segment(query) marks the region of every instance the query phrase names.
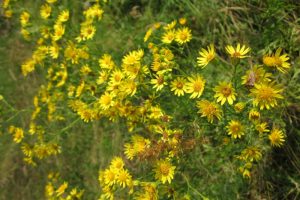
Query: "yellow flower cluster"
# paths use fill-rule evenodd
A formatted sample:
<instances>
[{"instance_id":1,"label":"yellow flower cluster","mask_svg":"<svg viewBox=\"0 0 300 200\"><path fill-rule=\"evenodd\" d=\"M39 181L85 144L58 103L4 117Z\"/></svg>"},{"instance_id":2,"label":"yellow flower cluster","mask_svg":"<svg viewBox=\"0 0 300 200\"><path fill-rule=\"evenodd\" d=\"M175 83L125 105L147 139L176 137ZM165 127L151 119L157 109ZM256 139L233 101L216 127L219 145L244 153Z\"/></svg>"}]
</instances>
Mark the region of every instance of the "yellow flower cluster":
<instances>
[{"instance_id":1,"label":"yellow flower cluster","mask_svg":"<svg viewBox=\"0 0 300 200\"><path fill-rule=\"evenodd\" d=\"M84 193L84 190L80 190L76 188L70 188L68 183L64 181L61 180L59 173L54 173L52 172L48 174L48 179L47 183L45 187L45 195L47 200L70 200L81 199Z\"/></svg>"},{"instance_id":2,"label":"yellow flower cluster","mask_svg":"<svg viewBox=\"0 0 300 200\"><path fill-rule=\"evenodd\" d=\"M197 146L210 144L209 138L213 138L216 142L227 141L219 145L237 145L240 153L237 157L242 164L239 168L244 177L251 177L251 170L262 157L264 152L262 146L269 144L275 147L281 147L285 140L284 132L277 124L266 121L267 117L273 116L272 112L280 109L283 97L283 88L279 85L270 68L275 68L284 73L290 68L287 54L280 55L282 50L277 50L275 54L268 54L263 57L263 66L260 61L250 55L250 47L239 43L235 47L231 45L225 46L226 57L222 58L216 53L222 50L211 43L206 49L201 48L193 62L189 49L189 42L194 40L186 19L175 20L167 24L160 22L154 23L145 34L144 41L148 49L141 48L128 52L118 61L113 53L94 51L95 47L91 41L96 38L99 27L98 21L102 19L103 11L99 1L89 4L81 14L83 20L74 31L70 21L75 16L71 9L57 9L57 0L48 0L40 7L40 16L43 22L37 34L36 47L31 57L22 64L21 69L24 76L42 71L46 79L34 97L29 129L27 130L12 126L9 130L15 142L20 144L27 163L35 164L34 160L43 158L60 153L61 147L55 137L67 131L80 120L87 123L99 120L121 123L127 128L124 132L133 134L125 137L124 152L126 160L120 157L114 157L108 167L99 173L99 179L102 190L101 199L112 199L119 193L126 193L124 198L131 195L136 199L156 199L165 197L160 188L178 181L179 184L186 181L175 175L181 171L180 165L184 162L184 156ZM46 187L46 196L50 199L73 199L80 198L83 192L74 189L67 193L68 183L59 184L52 178ZM30 39L29 28L33 22L30 14L24 10L20 17L21 31L25 39ZM135 162L146 171L148 175L140 174L135 180L125 167L127 160L130 165ZM208 74L210 70L224 65L224 74ZM51 123L64 124L63 130L51 130ZM250 59L255 63L252 67L244 60ZM24 136L28 142L24 142Z\"/></svg>"},{"instance_id":3,"label":"yellow flower cluster","mask_svg":"<svg viewBox=\"0 0 300 200\"><path fill-rule=\"evenodd\" d=\"M120 187L121 188L127 188L129 191L129 193L132 193L133 191L134 182L128 170L124 168L125 164L122 158L120 157L115 157L111 162L109 167L105 170L104 171L100 171L99 176L100 185L101 185L103 189L103 193L100 198L101 199L113 199L114 193L117 189L116 186Z\"/></svg>"}]
</instances>

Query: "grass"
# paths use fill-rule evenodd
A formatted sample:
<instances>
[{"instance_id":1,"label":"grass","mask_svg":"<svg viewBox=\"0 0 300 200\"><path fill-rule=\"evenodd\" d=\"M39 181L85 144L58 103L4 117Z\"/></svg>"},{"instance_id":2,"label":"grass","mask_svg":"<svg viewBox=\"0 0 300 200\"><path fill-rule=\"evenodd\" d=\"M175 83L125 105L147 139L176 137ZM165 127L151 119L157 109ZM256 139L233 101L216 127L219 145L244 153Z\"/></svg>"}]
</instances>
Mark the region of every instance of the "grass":
<instances>
[{"instance_id":1,"label":"grass","mask_svg":"<svg viewBox=\"0 0 300 200\"><path fill-rule=\"evenodd\" d=\"M221 148L212 148L209 144L198 147L189 154L194 163L185 163L183 171L187 171L191 176L186 179L182 176L182 182L186 183L186 187L177 190L190 191L193 199L200 199L206 196L212 199L298 199L300 194L300 162L298 157L300 149L299 115L300 111L299 98L300 59L299 55L300 47L300 15L297 11L300 7L298 1L281 1L277 0L258 1L237 1L233 0L221 1L214 0L210 1L186 1L172 0L166 1L142 0L136 1L122 0L112 2L105 7L107 13L98 28L100 30L96 36L93 52L99 56L106 52L112 54L115 59L120 61L123 55L134 49L145 47L142 40L145 32L152 24L158 21L168 22L185 16L193 29L194 42L191 47L192 55L196 55L199 48L212 43L222 47L229 43L234 43L238 41L250 44L254 54L260 55L279 46L283 47L291 57L294 70L281 79L290 81L287 89L288 103L285 115L286 119L287 143L283 149L271 152L259 166L252 181L248 181L237 175L233 162ZM106 167L113 156L118 155L122 152L122 147L126 139L124 128L116 122L98 121L85 125L74 118L68 120L75 124L67 129L61 124L56 124L62 132L57 138L62 147L62 154L56 157L51 157L34 168L24 164L19 146L13 143L10 136L7 132L7 126L12 123L25 127L28 122L29 114L26 110L18 114L7 123L12 112L7 104L0 102L0 116L2 133L0 137L0 199L44 199L44 188L46 181L47 173L51 170L60 172L61 176L72 185L85 189L85 199L96 199L100 193L98 178L98 170ZM30 54L34 44L21 40L15 22L0 17L0 94L4 96L6 101L16 109L20 111L31 106L33 97L37 90L40 83L44 81L38 74L30 75L30 79L22 76L20 70L20 65ZM77 3L61 1L74 10L72 23L78 23L76 14L81 6ZM163 102L163 97L160 101L166 105L172 113L183 113L185 109L184 105L181 112L173 108L173 103ZM38 6L34 1L27 1L24 8L29 8L36 13ZM209 136L199 134L199 140L211 142ZM221 76L218 68L214 74ZM191 113L196 111L190 110L186 113ZM212 75L211 82L216 77ZM208 68L207 74L211 73Z\"/></svg>"}]
</instances>

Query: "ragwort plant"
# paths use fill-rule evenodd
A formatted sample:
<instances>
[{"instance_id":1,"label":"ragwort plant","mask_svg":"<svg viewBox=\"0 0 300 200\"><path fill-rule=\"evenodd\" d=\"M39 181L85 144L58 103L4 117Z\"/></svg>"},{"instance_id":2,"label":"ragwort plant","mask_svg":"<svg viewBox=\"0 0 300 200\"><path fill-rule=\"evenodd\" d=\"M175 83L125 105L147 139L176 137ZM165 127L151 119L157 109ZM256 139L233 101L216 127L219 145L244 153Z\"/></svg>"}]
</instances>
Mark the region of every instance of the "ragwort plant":
<instances>
[{"instance_id":1,"label":"ragwort plant","mask_svg":"<svg viewBox=\"0 0 300 200\"><path fill-rule=\"evenodd\" d=\"M14 143L19 143L24 155L24 161L30 165L36 166L38 161L61 153L61 146L57 140L57 136L67 130L80 120L87 123L99 120L116 122L125 125L127 130L125 135L124 153L113 158L109 166L98 173L101 190L100 199L164 199L168 198L181 199L209 199L206 194L191 185L193 175L188 165L197 156L206 156L198 154L196 149L210 147L222 149L233 163L237 173L249 180L255 174L255 170L265 154L272 148L280 148L285 142L284 124L281 117L284 106L284 86L280 82L280 74L287 73L290 68L289 57L280 47L261 57L252 57L251 44L229 44L224 47L209 44L205 47L199 47L199 54L195 57L191 52L189 45L194 39L187 19L183 18L169 22L157 22L150 26L143 39L144 43L141 48L129 52L120 60L116 60L109 53L92 51L94 37L98 31L106 31L100 24L104 11L102 6L105 2L96 1L92 3L87 2L80 17L80 22L75 28L71 22L72 10L59 5L58 0L47 0L40 8L39 18L32 18L32 14L25 10L20 13L20 31L24 39L36 43L32 56L21 65L23 75L29 77L33 73L40 73L46 80L33 99L33 110L28 127L9 126L8 131L12 136ZM48 199L78 199L84 196L84 191L76 188L68 188L68 183L61 180L58 174L49 171L48 182L45 188L45 194ZM51 130L49 124L61 124L76 115L75 121L66 125L62 130ZM5 16L10 17L12 12L9 8L9 1L4 1Z\"/></svg>"}]
</instances>

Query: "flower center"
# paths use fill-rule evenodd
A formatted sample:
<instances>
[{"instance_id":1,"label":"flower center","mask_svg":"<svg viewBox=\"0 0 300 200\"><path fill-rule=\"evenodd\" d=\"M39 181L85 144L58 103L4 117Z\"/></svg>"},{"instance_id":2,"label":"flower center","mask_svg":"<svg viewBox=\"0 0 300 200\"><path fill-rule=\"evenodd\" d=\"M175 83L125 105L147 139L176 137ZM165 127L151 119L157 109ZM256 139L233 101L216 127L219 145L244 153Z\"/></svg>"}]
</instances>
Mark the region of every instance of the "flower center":
<instances>
[{"instance_id":1,"label":"flower center","mask_svg":"<svg viewBox=\"0 0 300 200\"><path fill-rule=\"evenodd\" d=\"M221 92L222 92L223 95L227 97L232 93L232 92L231 88L227 87L224 87Z\"/></svg>"},{"instance_id":2,"label":"flower center","mask_svg":"<svg viewBox=\"0 0 300 200\"><path fill-rule=\"evenodd\" d=\"M182 82L178 82L176 86L178 89L182 89L183 87L183 83Z\"/></svg>"},{"instance_id":3,"label":"flower center","mask_svg":"<svg viewBox=\"0 0 300 200\"><path fill-rule=\"evenodd\" d=\"M194 87L193 87L195 92L200 92L202 90L203 86L202 82L199 81L194 83Z\"/></svg>"},{"instance_id":4,"label":"flower center","mask_svg":"<svg viewBox=\"0 0 300 200\"><path fill-rule=\"evenodd\" d=\"M169 166L166 164L162 163L160 166L160 170L161 174L165 176L169 174Z\"/></svg>"},{"instance_id":5,"label":"flower center","mask_svg":"<svg viewBox=\"0 0 300 200\"><path fill-rule=\"evenodd\" d=\"M260 92L259 93L259 98L263 100L269 100L274 96L274 92L273 92L272 88L266 87L265 88L261 88Z\"/></svg>"}]
</instances>

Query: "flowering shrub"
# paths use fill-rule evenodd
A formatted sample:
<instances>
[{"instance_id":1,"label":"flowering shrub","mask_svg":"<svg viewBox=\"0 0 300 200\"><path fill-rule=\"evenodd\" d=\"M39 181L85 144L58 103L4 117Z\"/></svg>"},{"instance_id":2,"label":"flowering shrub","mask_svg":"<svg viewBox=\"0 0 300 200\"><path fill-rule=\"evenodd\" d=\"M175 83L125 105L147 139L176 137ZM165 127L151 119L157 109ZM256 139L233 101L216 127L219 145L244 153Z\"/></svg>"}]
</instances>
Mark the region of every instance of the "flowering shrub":
<instances>
[{"instance_id":1,"label":"flowering shrub","mask_svg":"<svg viewBox=\"0 0 300 200\"><path fill-rule=\"evenodd\" d=\"M100 169L99 176L101 191L100 199L128 198L139 199L164 199L171 197L178 199L191 199L190 189L200 198L207 199L206 195L201 193L191 186L189 181L193 175L188 165L199 156L204 156L208 148L226 152L226 156L233 162L236 170L246 179L251 179L264 155L272 148L280 148L285 143L284 123L280 117L285 105L285 91L279 77L290 69L289 56L280 48L260 56L253 53L249 44L229 44L225 47L212 44L203 47L199 45L199 52L196 56L191 53L190 44L194 38L187 19L183 18L169 22L157 22L150 26L145 35L141 47L126 53L119 61L107 52L95 51L93 37L100 31L108 31L101 24L104 2L87 3L80 17L74 15L71 10L62 6L55 0L47 0L40 8L39 17L24 10L20 15L21 34L26 41L34 41L36 45L31 57L24 61L21 67L22 74L30 79L30 75L35 72L47 80L41 85L33 100L33 109L28 127L18 127L12 124L8 129L14 141L19 144L23 152L25 163L36 166L38 160L61 154L61 147L56 136L66 131L80 120L88 124L99 120L121 124L126 127L124 150L122 154L116 155L106 169ZM51 199L78 199L84 196L83 190L72 189L66 194L67 182L60 184L56 175L51 174L46 189L46 198ZM10 17L13 13L7 0L2 5L6 16ZM51 125L64 124L65 128L59 131L51 129ZM73 28L71 21L78 18L82 21ZM70 118L75 120L68 124Z\"/></svg>"}]
</instances>

